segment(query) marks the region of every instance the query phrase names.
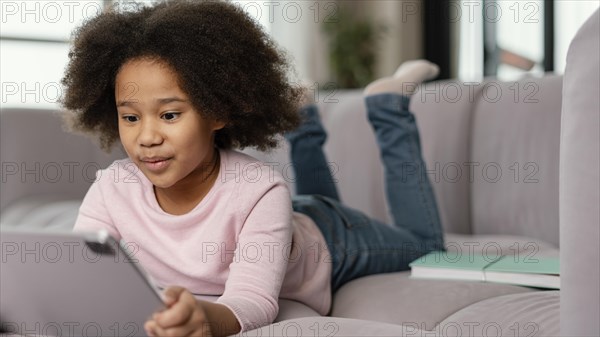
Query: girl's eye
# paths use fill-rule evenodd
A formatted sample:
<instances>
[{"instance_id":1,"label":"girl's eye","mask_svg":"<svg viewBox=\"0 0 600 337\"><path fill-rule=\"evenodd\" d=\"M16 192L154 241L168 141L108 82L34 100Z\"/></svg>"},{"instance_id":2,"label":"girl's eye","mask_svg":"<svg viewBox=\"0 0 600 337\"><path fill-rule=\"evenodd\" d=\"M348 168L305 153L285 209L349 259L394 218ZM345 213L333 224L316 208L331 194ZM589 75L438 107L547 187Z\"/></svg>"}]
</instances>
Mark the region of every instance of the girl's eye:
<instances>
[{"instance_id":1,"label":"girl's eye","mask_svg":"<svg viewBox=\"0 0 600 337\"><path fill-rule=\"evenodd\" d=\"M130 115L126 115L121 118L127 122L133 123L134 122L138 121L138 117L136 116Z\"/></svg>"},{"instance_id":2,"label":"girl's eye","mask_svg":"<svg viewBox=\"0 0 600 337\"><path fill-rule=\"evenodd\" d=\"M161 116L164 120L171 121L177 119L179 117L180 113L174 112L168 112L166 113L165 113Z\"/></svg>"}]
</instances>

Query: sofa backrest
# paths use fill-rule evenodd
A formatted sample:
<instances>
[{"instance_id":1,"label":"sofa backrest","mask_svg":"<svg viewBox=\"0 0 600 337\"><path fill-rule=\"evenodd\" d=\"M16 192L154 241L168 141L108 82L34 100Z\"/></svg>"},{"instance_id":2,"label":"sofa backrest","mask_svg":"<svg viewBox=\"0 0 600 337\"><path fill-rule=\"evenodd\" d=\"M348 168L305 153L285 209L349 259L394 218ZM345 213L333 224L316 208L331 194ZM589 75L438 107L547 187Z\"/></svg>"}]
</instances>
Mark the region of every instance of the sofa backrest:
<instances>
[{"instance_id":1,"label":"sofa backrest","mask_svg":"<svg viewBox=\"0 0 600 337\"><path fill-rule=\"evenodd\" d=\"M420 128L423 153L429 170L428 175L433 184L445 232L525 235L558 245L558 149L561 96L561 77L549 76L540 79L526 79L512 83L487 82L476 84L449 82L434 82L426 84L414 95L411 105ZM85 137L64 132L60 116L49 111L5 109L1 113L1 134L2 188L0 192L0 210L17 199L33 195L59 195L68 198L82 198L94 178L95 169L109 165L114 159L125 157L121 151L108 156ZM361 90L321 93L318 99L324 124L330 134L325 148L344 202L378 219L389 221L383 189L383 170L374 136L365 114L365 108ZM294 178L287 152L287 145L283 141L280 148L268 154L246 151L263 160L274 162L293 190Z\"/></svg>"},{"instance_id":2,"label":"sofa backrest","mask_svg":"<svg viewBox=\"0 0 600 337\"><path fill-rule=\"evenodd\" d=\"M410 108L415 115L420 134L423 156L427 166L428 176L433 186L442 223L446 232L467 234L472 233L471 208L471 166L470 149L472 116L481 94L481 84L477 83L467 84L454 81L437 81L423 84L420 88L412 97Z\"/></svg>"},{"instance_id":3,"label":"sofa backrest","mask_svg":"<svg viewBox=\"0 0 600 337\"><path fill-rule=\"evenodd\" d=\"M492 79L487 79L481 83L462 83L454 81L433 82L424 84L412 99L411 106L420 128L423 154L429 169L429 177L434 187L445 231L457 233L523 235L558 245L558 173L561 95L562 77L549 74L542 78L527 78L512 82L502 82Z\"/></svg>"},{"instance_id":4,"label":"sofa backrest","mask_svg":"<svg viewBox=\"0 0 600 337\"><path fill-rule=\"evenodd\" d=\"M452 81L431 82L424 85L416 92L411 101L411 109L415 114L420 131L423 154L434 189L443 226L446 232L460 233L522 235L542 240L558 246L558 175L561 95L562 76L549 75L542 78L530 78L504 83L489 79L481 83L463 83ZM317 99L323 122L329 134L325 149L339 187L341 197L345 203L383 221L390 221L383 190L383 170L374 136L366 117L366 111L361 90L324 93ZM284 142L278 150L268 154L246 151L264 160L276 162L293 190L293 176L287 155L287 146Z\"/></svg>"},{"instance_id":5,"label":"sofa backrest","mask_svg":"<svg viewBox=\"0 0 600 337\"><path fill-rule=\"evenodd\" d=\"M515 82L502 83L498 82L487 82L480 99L476 104L471 124L470 151L470 161L478 164L471 187L471 226L474 233L481 234L506 234L530 236L558 246L559 240L559 225L558 200L560 123L562 80L561 76L548 76L543 78L528 78Z\"/></svg>"},{"instance_id":6,"label":"sofa backrest","mask_svg":"<svg viewBox=\"0 0 600 337\"><path fill-rule=\"evenodd\" d=\"M381 164L379 150L371 127L366 118L366 110L362 90L342 90L319 93L317 99L322 121L328 133L328 138L324 148L340 193L343 203L360 210L373 217L388 223L391 221L384 194L383 168ZM445 103L438 92L452 89L440 89L446 82L433 82L429 88L433 91L426 94L422 91L414 95L410 108L415 112L421 133L421 143L428 170L428 177L433 183L442 222L446 231L457 233L471 233L470 214L470 186L463 173L461 177L455 178L454 167L469 161L468 143L470 136L470 119L479 89L474 89L473 97L463 94L452 104ZM272 162L283 174L292 192L294 192L294 176L290 163L287 143L282 141L279 148L269 153L262 153L249 149L244 151L264 161ZM459 83L458 90L470 90ZM433 92L438 85L437 93Z\"/></svg>"},{"instance_id":7,"label":"sofa backrest","mask_svg":"<svg viewBox=\"0 0 600 337\"><path fill-rule=\"evenodd\" d=\"M114 159L125 157L117 149L110 155L103 152L89 138L63 131L63 122L57 111L47 110L19 109L1 109L0 114L0 157L1 171L0 210L4 209L12 203L23 198L49 196L59 199L82 199L90 185L95 179L96 169L107 167Z\"/></svg>"}]
</instances>

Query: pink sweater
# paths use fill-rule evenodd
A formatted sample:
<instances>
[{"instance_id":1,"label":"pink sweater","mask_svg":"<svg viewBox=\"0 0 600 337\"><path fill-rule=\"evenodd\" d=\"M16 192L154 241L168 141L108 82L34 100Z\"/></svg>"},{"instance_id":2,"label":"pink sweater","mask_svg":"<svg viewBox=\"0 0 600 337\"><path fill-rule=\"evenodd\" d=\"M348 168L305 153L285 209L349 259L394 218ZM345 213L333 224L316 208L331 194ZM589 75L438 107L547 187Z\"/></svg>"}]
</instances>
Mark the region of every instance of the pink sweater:
<instances>
[{"instance_id":1,"label":"pink sweater","mask_svg":"<svg viewBox=\"0 0 600 337\"><path fill-rule=\"evenodd\" d=\"M331 303L331 266L324 238L312 220L307 216L292 212L290 194L280 174L249 156L235 151L221 151L221 163L219 177L205 198L191 211L184 215L171 215L161 209L155 197L151 183L129 159L116 161L108 168L97 172L97 178L85 197L74 230L84 231L105 229L117 240L128 246L159 287L183 286L195 295L218 295L217 301L233 311L244 331L271 323L278 313L278 297L300 301L324 315L328 313Z\"/></svg>"}]
</instances>

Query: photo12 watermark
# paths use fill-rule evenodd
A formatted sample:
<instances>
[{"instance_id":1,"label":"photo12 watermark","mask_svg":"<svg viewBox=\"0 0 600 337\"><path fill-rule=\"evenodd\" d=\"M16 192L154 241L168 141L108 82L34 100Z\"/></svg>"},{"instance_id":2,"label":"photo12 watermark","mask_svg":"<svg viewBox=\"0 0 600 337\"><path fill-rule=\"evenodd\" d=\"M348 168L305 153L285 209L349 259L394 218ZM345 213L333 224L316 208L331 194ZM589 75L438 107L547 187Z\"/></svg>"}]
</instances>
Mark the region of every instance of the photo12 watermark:
<instances>
[{"instance_id":1,"label":"photo12 watermark","mask_svg":"<svg viewBox=\"0 0 600 337\"><path fill-rule=\"evenodd\" d=\"M494 183L504 182L521 183L539 183L539 178L538 174L540 170L539 165L535 162L530 161L524 163L514 162L510 163L486 162L466 161L468 162L448 162L442 163L437 161L432 163L425 168L416 163L408 162L402 163L399 174L402 182L406 182L418 176L422 180L427 176L432 183L455 183L464 182L473 183L477 182Z\"/></svg>"},{"instance_id":2,"label":"photo12 watermark","mask_svg":"<svg viewBox=\"0 0 600 337\"><path fill-rule=\"evenodd\" d=\"M403 321L401 324L405 328L401 336L406 337L489 337L512 336L534 337L539 335L540 326L537 322L526 321L503 322L489 321L485 322L469 321L443 321L431 329L426 322Z\"/></svg>"},{"instance_id":3,"label":"photo12 watermark","mask_svg":"<svg viewBox=\"0 0 600 337\"><path fill-rule=\"evenodd\" d=\"M297 23L304 18L309 19L315 23L325 22L328 23L337 23L337 14L339 10L339 4L334 1L235 1L234 3L245 11L246 13L260 22L273 23L278 20L282 20L286 23Z\"/></svg>"},{"instance_id":4,"label":"photo12 watermark","mask_svg":"<svg viewBox=\"0 0 600 337\"><path fill-rule=\"evenodd\" d=\"M535 24L539 24L543 16L543 12L540 1L522 1L518 0L486 1L475 1L464 0L460 1L448 1L446 6L441 6L443 18L452 23L463 21L472 23L482 19L486 22L495 23L503 20L514 23ZM420 19L424 17L424 6L422 1L412 0L401 0L402 15L401 19L403 23L415 18Z\"/></svg>"},{"instance_id":5,"label":"photo12 watermark","mask_svg":"<svg viewBox=\"0 0 600 337\"><path fill-rule=\"evenodd\" d=\"M3 81L1 84L1 102L4 104L12 102L18 102L23 104L30 103L37 103L35 104L44 103L56 104L60 102L63 96L63 88L59 82L48 82L44 83L40 82L35 82L31 83L25 82L21 82Z\"/></svg>"},{"instance_id":6,"label":"photo12 watermark","mask_svg":"<svg viewBox=\"0 0 600 337\"><path fill-rule=\"evenodd\" d=\"M424 84L408 82L403 83L403 90L412 91L419 89L411 99L424 103L454 103L463 102L473 103L479 100L486 103L496 103L501 101L506 102L531 104L540 102L537 95L540 91L540 84L534 81L520 82L499 82L495 81L477 82L443 81L445 82L429 82Z\"/></svg>"},{"instance_id":7,"label":"photo12 watermark","mask_svg":"<svg viewBox=\"0 0 600 337\"><path fill-rule=\"evenodd\" d=\"M66 0L62 1L36 0L19 1L3 0L0 4L1 13L0 17L2 24L73 24L89 20L108 10L119 13L138 11L143 7L151 5L152 1L117 0L113 1L93 0Z\"/></svg>"},{"instance_id":8,"label":"photo12 watermark","mask_svg":"<svg viewBox=\"0 0 600 337\"><path fill-rule=\"evenodd\" d=\"M402 183L418 180L423 181L428 178L431 183L474 183L478 182L493 183L509 182L530 184L540 182L540 166L536 161L500 163L491 161L487 162L468 161L462 162L443 162L435 161L424 166L415 162L403 162L397 168L395 175ZM0 164L0 180L3 184L8 183L18 183L22 184L35 183L94 183L104 178L109 179L114 183L141 183L140 174L144 174L134 162L119 163L115 162L105 167L97 162L23 162L5 161ZM238 163L227 164L220 167L219 178L223 182L231 181L237 183L256 183L263 181L274 182L278 179L282 179L288 183L295 183L300 175L317 183L338 183L338 174L354 167L340 166L337 162L331 161L326 162L327 170L317 169L303 169L292 162L283 162L268 161L264 162Z\"/></svg>"},{"instance_id":9,"label":"photo12 watermark","mask_svg":"<svg viewBox=\"0 0 600 337\"><path fill-rule=\"evenodd\" d=\"M18 333L24 336L51 336L74 337L89 337L112 336L141 336L145 331L134 322L115 322L111 324L105 325L93 321L89 322L61 321L63 322L46 322L4 321L0 321L0 336L10 336L3 333L13 334Z\"/></svg>"},{"instance_id":10,"label":"photo12 watermark","mask_svg":"<svg viewBox=\"0 0 600 337\"><path fill-rule=\"evenodd\" d=\"M511 259L516 263L520 262L525 263L539 263L539 254L541 250L540 245L536 242L532 241L522 242L517 241L513 242L503 242L489 241L485 242L471 241L447 241L443 244L447 252L438 254L424 255L418 259L422 262L427 262L427 259L431 259L436 263L443 262L453 264L451 263L467 262L471 263L481 257L485 261L490 263L496 261L501 257L507 257Z\"/></svg>"},{"instance_id":11,"label":"photo12 watermark","mask_svg":"<svg viewBox=\"0 0 600 337\"><path fill-rule=\"evenodd\" d=\"M136 242L106 243L87 242L83 244L77 241L66 241L58 242L50 241L46 242L2 241L0 248L1 256L1 260L3 264L12 263L21 263L19 264L34 263L38 264L42 263L57 264L65 263L72 264L80 262L91 263L98 263L104 257L109 256L109 260L115 263L139 263L139 260L135 257L141 248Z\"/></svg>"},{"instance_id":12,"label":"photo12 watermark","mask_svg":"<svg viewBox=\"0 0 600 337\"><path fill-rule=\"evenodd\" d=\"M98 1L1 1L0 6L2 13L1 18L2 24L13 23L74 23L83 19L86 20L94 17L100 14L103 10L102 2Z\"/></svg>"},{"instance_id":13,"label":"photo12 watermark","mask_svg":"<svg viewBox=\"0 0 600 337\"><path fill-rule=\"evenodd\" d=\"M256 323L250 324L251 328L247 331L241 332L238 336L245 337L297 337L308 336L331 337L338 336L340 329L339 323L328 319L317 319L313 322L308 324L301 324L292 320L277 322Z\"/></svg>"}]
</instances>

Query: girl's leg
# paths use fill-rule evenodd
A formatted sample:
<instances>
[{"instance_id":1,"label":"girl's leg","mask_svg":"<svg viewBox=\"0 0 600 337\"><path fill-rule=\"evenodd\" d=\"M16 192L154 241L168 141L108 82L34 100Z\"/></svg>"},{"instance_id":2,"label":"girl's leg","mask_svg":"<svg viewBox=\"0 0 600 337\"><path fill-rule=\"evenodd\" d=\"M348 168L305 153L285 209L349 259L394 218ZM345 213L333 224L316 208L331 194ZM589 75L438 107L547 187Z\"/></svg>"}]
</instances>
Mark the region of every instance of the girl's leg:
<instances>
[{"instance_id":1,"label":"girl's leg","mask_svg":"<svg viewBox=\"0 0 600 337\"><path fill-rule=\"evenodd\" d=\"M349 208L334 200L317 196L303 196L294 198L294 210L308 215L313 219L324 235L331 256L332 270L332 289L335 291L348 281L367 275L405 270L409 268L409 263L419 257L433 250L443 249L443 235L432 189L425 173L425 165L420 152L419 136L414 117L408 110L409 96L417 85L425 78L431 76L423 71L422 61L410 64L422 65L418 67L400 68L398 73L410 78L411 82L398 83L397 77L377 81L366 89L368 114L380 146L382 160L385 168L386 194L394 222L391 226L370 218L358 211Z\"/></svg>"},{"instance_id":2,"label":"girl's leg","mask_svg":"<svg viewBox=\"0 0 600 337\"><path fill-rule=\"evenodd\" d=\"M285 137L289 142L291 159L295 174L296 194L301 195L321 195L336 200L340 200L334 179L331 174L328 163L322 148L327 136L319 117L317 106L314 104L308 104L299 111L304 120L303 124L295 130L286 134Z\"/></svg>"},{"instance_id":3,"label":"girl's leg","mask_svg":"<svg viewBox=\"0 0 600 337\"><path fill-rule=\"evenodd\" d=\"M443 245L443 235L435 199L431 185L426 173L425 163L422 158L418 131L414 116L409 110L410 95L422 81L436 76L438 72L437 66L424 60L408 62L402 65L393 77L376 81L365 89L368 118L374 130L380 149L382 161L385 169L386 195L392 218L395 226L405 229L422 239L425 244L431 245L437 249L441 249Z\"/></svg>"},{"instance_id":4,"label":"girl's leg","mask_svg":"<svg viewBox=\"0 0 600 337\"><path fill-rule=\"evenodd\" d=\"M391 226L370 218L359 211L347 207L335 200L316 195L302 195L293 197L293 210L308 215L317 225L324 236L330 258L326 258L320 262L332 264L332 274L331 285L334 292L347 282L362 276L407 270L410 262L434 249L423 243L423 240L404 228Z\"/></svg>"}]
</instances>

